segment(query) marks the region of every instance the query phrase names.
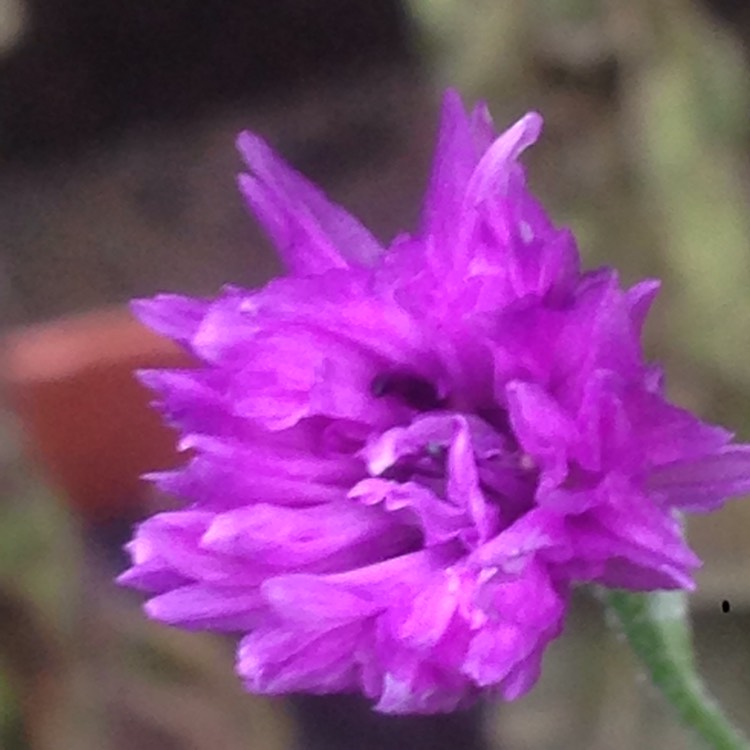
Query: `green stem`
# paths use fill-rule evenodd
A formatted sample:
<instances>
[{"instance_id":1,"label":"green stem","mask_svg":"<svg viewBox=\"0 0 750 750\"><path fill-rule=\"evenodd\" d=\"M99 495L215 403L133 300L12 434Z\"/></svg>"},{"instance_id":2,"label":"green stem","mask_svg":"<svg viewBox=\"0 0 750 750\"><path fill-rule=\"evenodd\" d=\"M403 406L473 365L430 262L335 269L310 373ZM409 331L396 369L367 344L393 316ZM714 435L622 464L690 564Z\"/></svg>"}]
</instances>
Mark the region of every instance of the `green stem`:
<instances>
[{"instance_id":1,"label":"green stem","mask_svg":"<svg viewBox=\"0 0 750 750\"><path fill-rule=\"evenodd\" d=\"M647 594L636 594L619 591L608 591L603 594L604 599L616 616L631 646L646 667L652 680L675 709L682 722L698 734L713 750L750 750L750 742L733 725L707 691L695 668L685 594L681 592L658 592Z\"/></svg>"}]
</instances>

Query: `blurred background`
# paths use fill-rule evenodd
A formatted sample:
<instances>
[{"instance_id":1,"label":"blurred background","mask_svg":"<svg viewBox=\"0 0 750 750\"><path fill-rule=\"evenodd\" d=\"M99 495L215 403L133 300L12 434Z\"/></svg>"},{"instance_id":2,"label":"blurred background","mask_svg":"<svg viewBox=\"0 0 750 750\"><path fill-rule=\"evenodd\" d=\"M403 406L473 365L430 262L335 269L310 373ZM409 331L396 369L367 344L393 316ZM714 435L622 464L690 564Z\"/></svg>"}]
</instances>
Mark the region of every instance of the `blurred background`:
<instances>
[{"instance_id":1,"label":"blurred background","mask_svg":"<svg viewBox=\"0 0 750 750\"><path fill-rule=\"evenodd\" d=\"M589 598L578 596L566 634L550 649L538 689L522 701L447 720L385 723L347 702L265 700L242 693L232 671L232 644L223 639L169 630L144 620L137 597L116 588L110 579L124 565L120 549L134 520L171 500L153 496L138 479L140 472L173 464L172 435L161 428L130 373L135 366L173 364L181 355L133 322L123 303L162 290L212 295L223 282L262 285L280 268L235 190L235 135L245 127L259 132L385 240L415 223L431 157L440 93L447 84L459 87L467 101L486 98L501 128L531 108L546 116L545 137L528 156L532 184L558 223L573 227L588 263L617 265L627 283L652 274L666 281L648 330L648 351L667 365L672 398L750 439L750 210L750 59L750 6L740 0L281 0L187 0L159 3L74 0L0 0L0 312L2 324L0 438L0 748L42 750L224 750L481 748L514 750L692 748ZM750 731L750 506L739 503L690 525L691 538L705 562L692 603L699 663L711 687L740 725Z\"/></svg>"}]
</instances>

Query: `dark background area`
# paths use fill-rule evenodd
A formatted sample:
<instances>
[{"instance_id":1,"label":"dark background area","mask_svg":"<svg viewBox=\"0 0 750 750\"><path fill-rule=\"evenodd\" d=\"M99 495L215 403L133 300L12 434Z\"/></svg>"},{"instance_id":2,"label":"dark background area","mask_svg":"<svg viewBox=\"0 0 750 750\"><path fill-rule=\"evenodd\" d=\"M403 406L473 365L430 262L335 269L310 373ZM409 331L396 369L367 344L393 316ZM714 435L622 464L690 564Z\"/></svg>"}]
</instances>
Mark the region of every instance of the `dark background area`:
<instances>
[{"instance_id":1,"label":"dark background area","mask_svg":"<svg viewBox=\"0 0 750 750\"><path fill-rule=\"evenodd\" d=\"M117 0L28 0L29 29L21 43L0 64L0 98L4 103L0 117L2 156L33 161L65 155L140 123L195 118L222 106L260 101L277 96L279 91L320 85L325 79L355 79L372 66L406 64L413 55L406 12L396 0L279 0L275 2L240 2L236 0L141 2L124 3Z\"/></svg>"}]
</instances>

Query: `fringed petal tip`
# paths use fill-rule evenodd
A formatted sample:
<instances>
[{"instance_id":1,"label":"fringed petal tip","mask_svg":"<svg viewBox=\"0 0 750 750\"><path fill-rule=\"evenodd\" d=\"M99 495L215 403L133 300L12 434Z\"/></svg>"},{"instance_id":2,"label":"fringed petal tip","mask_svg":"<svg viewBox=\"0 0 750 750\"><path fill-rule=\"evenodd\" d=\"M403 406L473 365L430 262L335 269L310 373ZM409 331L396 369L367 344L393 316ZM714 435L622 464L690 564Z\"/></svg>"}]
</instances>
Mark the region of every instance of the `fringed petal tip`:
<instances>
[{"instance_id":1,"label":"fringed petal tip","mask_svg":"<svg viewBox=\"0 0 750 750\"><path fill-rule=\"evenodd\" d=\"M207 312L210 304L207 300L169 293L160 293L151 298L143 298L135 299L130 302L130 309L135 318L152 330L179 343L187 343L194 335Z\"/></svg>"},{"instance_id":2,"label":"fringed petal tip","mask_svg":"<svg viewBox=\"0 0 750 750\"><path fill-rule=\"evenodd\" d=\"M241 174L238 179L240 189L257 218L273 241L284 263L293 274L303 275L318 274L334 268L371 267L386 251L370 232L353 216L340 206L330 201L322 191L290 166L261 137L249 132L242 132L237 139L237 146L251 174Z\"/></svg>"},{"instance_id":3,"label":"fringed petal tip","mask_svg":"<svg viewBox=\"0 0 750 750\"><path fill-rule=\"evenodd\" d=\"M473 207L490 198L499 198L507 191L519 157L521 153L536 142L541 132L543 124L543 117L535 112L529 112L508 129L498 136L481 157L467 185L464 200L464 208Z\"/></svg>"}]
</instances>

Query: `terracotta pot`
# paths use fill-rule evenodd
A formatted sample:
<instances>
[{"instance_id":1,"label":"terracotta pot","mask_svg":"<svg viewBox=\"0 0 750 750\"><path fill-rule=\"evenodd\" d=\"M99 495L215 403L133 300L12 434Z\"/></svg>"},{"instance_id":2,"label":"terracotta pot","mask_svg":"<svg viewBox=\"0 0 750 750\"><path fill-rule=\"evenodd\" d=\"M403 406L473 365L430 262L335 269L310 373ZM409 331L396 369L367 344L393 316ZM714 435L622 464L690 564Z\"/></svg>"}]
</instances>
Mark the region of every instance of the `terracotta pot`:
<instances>
[{"instance_id":1,"label":"terracotta pot","mask_svg":"<svg viewBox=\"0 0 750 750\"><path fill-rule=\"evenodd\" d=\"M133 377L138 368L190 366L190 359L171 342L145 329L125 307L96 311L11 331L3 343L5 389L11 406L18 414L30 452L39 460L52 482L64 491L72 506L93 521L139 514L144 507L149 485L139 478L143 472L175 466L180 460L175 452L175 433L164 426L158 414L149 405L151 394Z\"/></svg>"}]
</instances>

